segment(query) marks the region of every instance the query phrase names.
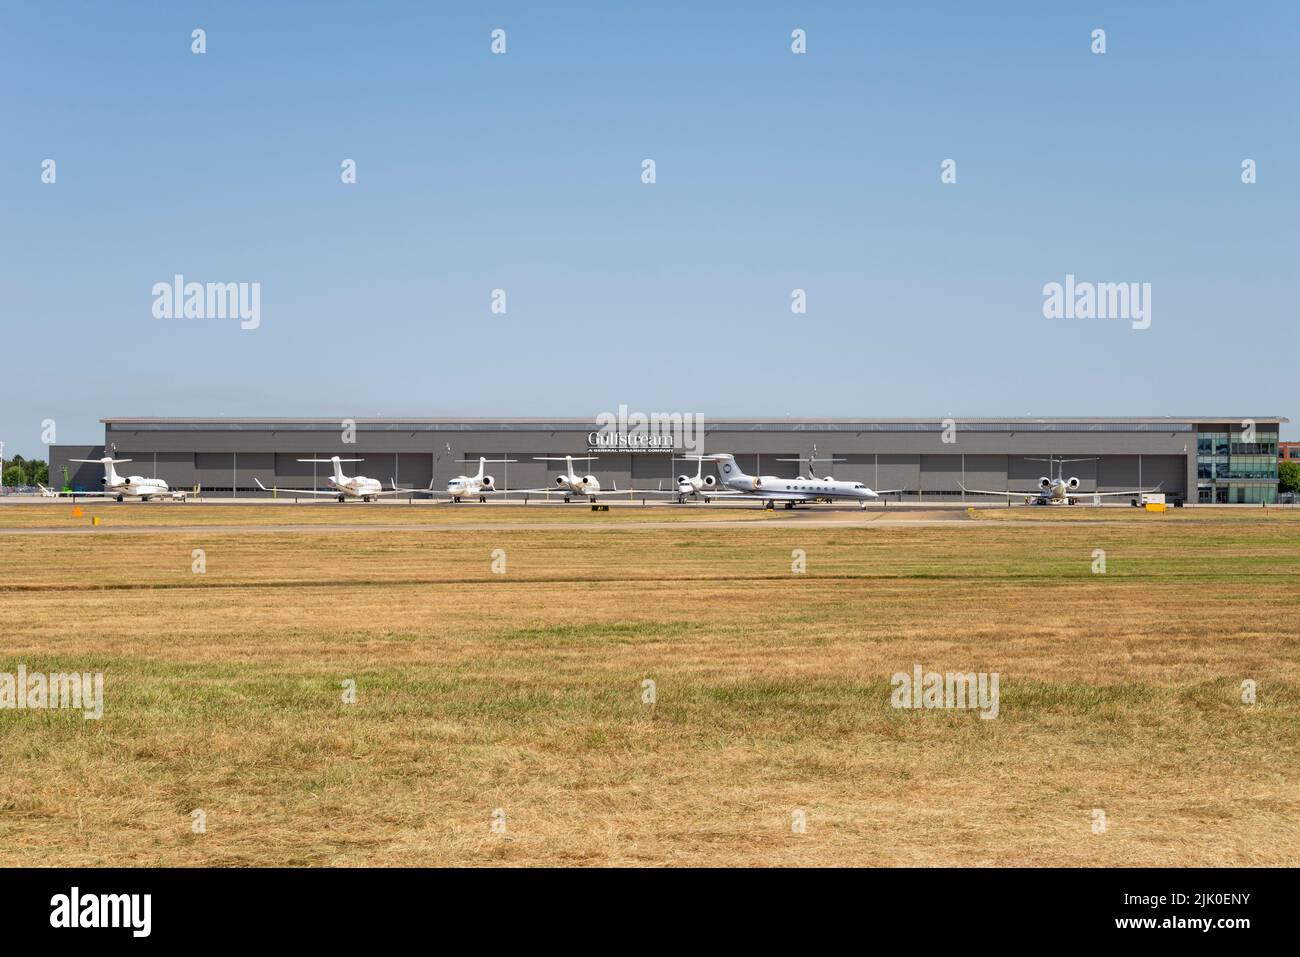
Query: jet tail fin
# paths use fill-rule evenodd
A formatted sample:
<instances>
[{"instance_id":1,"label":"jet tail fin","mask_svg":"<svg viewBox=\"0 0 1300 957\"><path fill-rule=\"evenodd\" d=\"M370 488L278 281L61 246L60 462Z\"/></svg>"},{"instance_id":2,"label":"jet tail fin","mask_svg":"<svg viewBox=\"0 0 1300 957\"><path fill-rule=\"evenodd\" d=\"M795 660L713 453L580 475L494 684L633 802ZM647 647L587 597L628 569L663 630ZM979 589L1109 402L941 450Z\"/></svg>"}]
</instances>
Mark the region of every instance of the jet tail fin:
<instances>
[{"instance_id":1,"label":"jet tail fin","mask_svg":"<svg viewBox=\"0 0 1300 957\"><path fill-rule=\"evenodd\" d=\"M720 453L708 456L709 459L717 463L719 472L724 481L726 480L744 476L745 474L736 462L733 455L724 453Z\"/></svg>"},{"instance_id":2,"label":"jet tail fin","mask_svg":"<svg viewBox=\"0 0 1300 957\"><path fill-rule=\"evenodd\" d=\"M118 459L107 455L97 459L69 459L69 461L86 464L99 464L103 465L105 473L104 485L113 486L121 484L123 480L115 470L115 465L129 463L131 459Z\"/></svg>"}]
</instances>

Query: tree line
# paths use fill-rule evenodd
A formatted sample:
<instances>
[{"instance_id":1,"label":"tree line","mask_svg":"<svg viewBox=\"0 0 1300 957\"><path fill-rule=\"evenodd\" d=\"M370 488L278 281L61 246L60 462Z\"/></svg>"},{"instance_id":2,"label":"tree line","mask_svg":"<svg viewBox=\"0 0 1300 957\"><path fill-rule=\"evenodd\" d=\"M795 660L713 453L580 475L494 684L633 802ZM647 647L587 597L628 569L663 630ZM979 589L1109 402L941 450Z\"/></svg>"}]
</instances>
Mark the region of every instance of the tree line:
<instances>
[{"instance_id":1,"label":"tree line","mask_svg":"<svg viewBox=\"0 0 1300 957\"><path fill-rule=\"evenodd\" d=\"M1279 484L1279 490L1284 493L1289 492L1300 492L1300 463L1290 459L1280 461L1278 466Z\"/></svg>"},{"instance_id":2,"label":"tree line","mask_svg":"<svg viewBox=\"0 0 1300 957\"><path fill-rule=\"evenodd\" d=\"M7 460L4 465L2 484L9 487L32 486L39 484L49 486L49 473L47 461L39 459L26 459L20 455L14 455L11 459Z\"/></svg>"}]
</instances>

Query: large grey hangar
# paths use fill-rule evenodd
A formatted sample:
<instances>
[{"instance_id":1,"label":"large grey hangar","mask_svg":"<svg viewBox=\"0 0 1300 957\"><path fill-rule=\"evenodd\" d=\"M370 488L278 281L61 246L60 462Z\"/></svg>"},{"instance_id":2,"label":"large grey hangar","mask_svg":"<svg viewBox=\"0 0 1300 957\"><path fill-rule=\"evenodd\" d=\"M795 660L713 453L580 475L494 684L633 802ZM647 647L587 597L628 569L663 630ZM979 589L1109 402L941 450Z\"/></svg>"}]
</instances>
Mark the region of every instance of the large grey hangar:
<instances>
[{"instance_id":1,"label":"large grey hangar","mask_svg":"<svg viewBox=\"0 0 1300 957\"><path fill-rule=\"evenodd\" d=\"M683 455L693 451L733 453L746 472L791 477L809 470L794 459L815 453L837 461L814 466L818 474L862 482L876 489L904 489L895 497L905 501L989 501L961 489L1031 489L1052 467L1040 460L1056 456L1079 460L1061 466L1065 475L1079 478L1079 493L1159 487L1166 495L1194 503L1273 502L1277 493L1277 449L1282 416L897 418L706 418L690 441L645 442L599 433L599 418L337 418L105 418L103 445L51 447L51 478L59 483L65 467L73 489L97 490L102 475L97 465L77 465L68 460L109 454L134 460L129 471L165 478L174 489L200 487L206 497L260 495L256 482L287 488L322 488L329 466L297 460L333 456L364 459L354 471L408 488L443 487L449 478L475 470L479 456L502 461L490 467L501 489L545 486L556 467L535 457L574 454L579 466L597 475L604 487L669 488L675 476L696 469Z\"/></svg>"}]
</instances>

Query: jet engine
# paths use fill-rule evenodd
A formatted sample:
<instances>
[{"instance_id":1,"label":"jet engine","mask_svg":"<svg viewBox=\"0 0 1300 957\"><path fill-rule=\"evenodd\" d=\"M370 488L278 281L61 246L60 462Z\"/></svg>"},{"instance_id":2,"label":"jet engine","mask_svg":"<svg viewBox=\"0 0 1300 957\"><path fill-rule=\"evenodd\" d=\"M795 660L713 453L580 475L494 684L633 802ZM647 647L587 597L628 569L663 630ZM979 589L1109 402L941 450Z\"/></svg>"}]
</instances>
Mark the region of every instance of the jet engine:
<instances>
[{"instance_id":1,"label":"jet engine","mask_svg":"<svg viewBox=\"0 0 1300 957\"><path fill-rule=\"evenodd\" d=\"M1081 482L1077 477L1070 477L1067 482L1068 489L1072 491L1079 489Z\"/></svg>"},{"instance_id":2,"label":"jet engine","mask_svg":"<svg viewBox=\"0 0 1300 957\"><path fill-rule=\"evenodd\" d=\"M495 489L494 481L495 482L493 475L484 475L482 482L483 488L490 489Z\"/></svg>"},{"instance_id":3,"label":"jet engine","mask_svg":"<svg viewBox=\"0 0 1300 957\"><path fill-rule=\"evenodd\" d=\"M584 486L589 485L596 485L597 481L593 475L589 474L582 477L581 481Z\"/></svg>"},{"instance_id":4,"label":"jet engine","mask_svg":"<svg viewBox=\"0 0 1300 957\"><path fill-rule=\"evenodd\" d=\"M558 486L563 487L567 485L567 482L565 476L556 476L555 482Z\"/></svg>"},{"instance_id":5,"label":"jet engine","mask_svg":"<svg viewBox=\"0 0 1300 957\"><path fill-rule=\"evenodd\" d=\"M678 476L676 481L678 485L687 485L691 484L691 476L684 474L679 476Z\"/></svg>"},{"instance_id":6,"label":"jet engine","mask_svg":"<svg viewBox=\"0 0 1300 957\"><path fill-rule=\"evenodd\" d=\"M715 476L710 475L704 476L703 481L705 487L712 488L716 486L717 480Z\"/></svg>"},{"instance_id":7,"label":"jet engine","mask_svg":"<svg viewBox=\"0 0 1300 957\"><path fill-rule=\"evenodd\" d=\"M1049 490L1052 486L1051 480L1047 477L1041 477L1038 482L1039 489L1046 491Z\"/></svg>"}]
</instances>

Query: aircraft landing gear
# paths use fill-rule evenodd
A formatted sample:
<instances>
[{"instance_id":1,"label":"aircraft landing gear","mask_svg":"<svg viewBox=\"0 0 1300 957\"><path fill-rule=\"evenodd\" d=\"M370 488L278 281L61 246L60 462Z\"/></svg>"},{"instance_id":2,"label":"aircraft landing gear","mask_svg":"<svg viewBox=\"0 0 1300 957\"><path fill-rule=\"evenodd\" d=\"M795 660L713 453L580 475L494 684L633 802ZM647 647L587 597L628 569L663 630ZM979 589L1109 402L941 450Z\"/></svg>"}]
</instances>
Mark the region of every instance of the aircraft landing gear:
<instances>
[{"instance_id":1,"label":"aircraft landing gear","mask_svg":"<svg viewBox=\"0 0 1300 957\"><path fill-rule=\"evenodd\" d=\"M345 495L341 494L339 494L336 500L340 503L344 503L345 501Z\"/></svg>"},{"instance_id":2,"label":"aircraft landing gear","mask_svg":"<svg viewBox=\"0 0 1300 957\"><path fill-rule=\"evenodd\" d=\"M479 498L479 502L484 504L488 501L487 500L485 495L481 495Z\"/></svg>"},{"instance_id":3,"label":"aircraft landing gear","mask_svg":"<svg viewBox=\"0 0 1300 957\"><path fill-rule=\"evenodd\" d=\"M775 509L775 501L771 500L767 500L764 504L764 508L767 510L774 511Z\"/></svg>"},{"instance_id":4,"label":"aircraft landing gear","mask_svg":"<svg viewBox=\"0 0 1300 957\"><path fill-rule=\"evenodd\" d=\"M116 496L116 500L119 504L120 503L124 502L124 495L120 494Z\"/></svg>"},{"instance_id":5,"label":"aircraft landing gear","mask_svg":"<svg viewBox=\"0 0 1300 957\"><path fill-rule=\"evenodd\" d=\"M563 503L570 503L570 498L566 496L563 501L565 502Z\"/></svg>"}]
</instances>

